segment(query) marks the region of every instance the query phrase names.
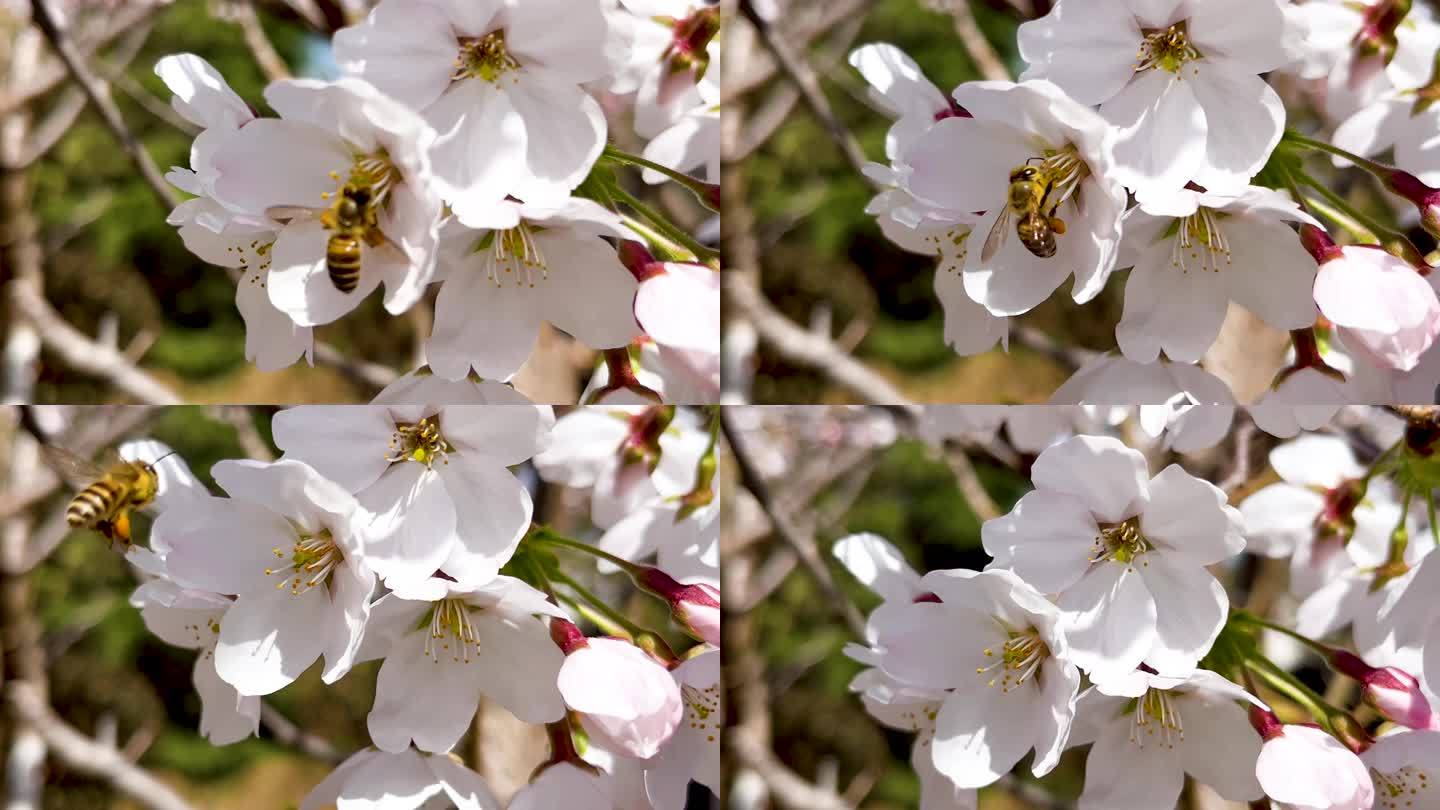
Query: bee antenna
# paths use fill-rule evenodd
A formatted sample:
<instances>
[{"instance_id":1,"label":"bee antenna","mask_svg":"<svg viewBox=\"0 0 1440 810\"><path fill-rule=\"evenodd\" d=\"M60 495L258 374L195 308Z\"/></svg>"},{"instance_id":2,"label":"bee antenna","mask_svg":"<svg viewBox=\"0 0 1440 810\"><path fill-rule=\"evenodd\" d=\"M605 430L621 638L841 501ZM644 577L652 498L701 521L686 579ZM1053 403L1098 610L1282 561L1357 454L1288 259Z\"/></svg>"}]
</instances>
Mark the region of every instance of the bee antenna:
<instances>
[{"instance_id":1,"label":"bee antenna","mask_svg":"<svg viewBox=\"0 0 1440 810\"><path fill-rule=\"evenodd\" d=\"M154 461L150 463L152 467L158 464L167 458L178 454L178 451L172 450L158 458Z\"/></svg>"}]
</instances>

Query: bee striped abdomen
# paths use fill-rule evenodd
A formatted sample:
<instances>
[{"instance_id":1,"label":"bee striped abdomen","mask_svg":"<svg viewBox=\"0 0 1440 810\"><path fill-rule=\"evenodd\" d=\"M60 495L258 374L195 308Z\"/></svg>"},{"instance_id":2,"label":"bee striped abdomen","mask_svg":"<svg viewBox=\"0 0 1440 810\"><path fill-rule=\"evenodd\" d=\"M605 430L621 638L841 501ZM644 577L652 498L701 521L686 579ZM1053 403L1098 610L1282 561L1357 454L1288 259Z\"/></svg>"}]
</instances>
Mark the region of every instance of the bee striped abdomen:
<instances>
[{"instance_id":1,"label":"bee striped abdomen","mask_svg":"<svg viewBox=\"0 0 1440 810\"><path fill-rule=\"evenodd\" d=\"M358 286L360 274L362 254L359 240L342 234L335 234L330 237L327 247L326 258L327 270L331 281L338 290L344 293L353 292Z\"/></svg>"},{"instance_id":2,"label":"bee striped abdomen","mask_svg":"<svg viewBox=\"0 0 1440 810\"><path fill-rule=\"evenodd\" d=\"M96 482L77 494L67 509L66 516L68 524L73 527L88 527L103 519L113 511L123 494L119 489L106 481L102 480Z\"/></svg>"}]
</instances>

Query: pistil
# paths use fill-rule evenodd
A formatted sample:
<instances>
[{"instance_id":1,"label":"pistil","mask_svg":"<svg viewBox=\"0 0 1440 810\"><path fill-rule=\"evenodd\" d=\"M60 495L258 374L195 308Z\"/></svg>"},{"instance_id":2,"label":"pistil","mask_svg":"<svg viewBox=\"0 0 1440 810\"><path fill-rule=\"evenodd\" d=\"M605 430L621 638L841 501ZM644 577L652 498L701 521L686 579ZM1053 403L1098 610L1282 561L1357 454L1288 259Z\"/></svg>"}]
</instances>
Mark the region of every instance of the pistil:
<instances>
[{"instance_id":1,"label":"pistil","mask_svg":"<svg viewBox=\"0 0 1440 810\"><path fill-rule=\"evenodd\" d=\"M1133 517L1116 524L1103 524L1092 546L1093 553L1090 559L1091 563L1114 561L1129 565L1154 547L1141 533L1138 519ZM1143 559L1140 564L1149 565Z\"/></svg>"},{"instance_id":2,"label":"pistil","mask_svg":"<svg viewBox=\"0 0 1440 810\"><path fill-rule=\"evenodd\" d=\"M460 46L451 80L457 81L469 78L479 78L492 84L506 75L520 68L520 63L508 52L504 30L498 30L482 36L461 38L459 42Z\"/></svg>"},{"instance_id":3,"label":"pistil","mask_svg":"<svg viewBox=\"0 0 1440 810\"><path fill-rule=\"evenodd\" d=\"M990 675L986 687L1000 686L1002 693L1007 693L1022 686L1033 677L1050 654L1048 647L1034 627L1020 631L1008 630L1009 639L1002 645L998 658L993 648L985 648L982 652L987 659L995 659L990 665L976 668L977 675ZM999 673L993 673L999 667Z\"/></svg>"},{"instance_id":4,"label":"pistil","mask_svg":"<svg viewBox=\"0 0 1440 810\"><path fill-rule=\"evenodd\" d=\"M1134 68L1136 73L1157 68L1179 75L1183 66L1203 57L1189 41L1186 22L1182 21L1166 29L1148 32L1140 48ZM1192 68L1192 73L1198 73L1198 68Z\"/></svg>"},{"instance_id":5,"label":"pistil","mask_svg":"<svg viewBox=\"0 0 1440 810\"><path fill-rule=\"evenodd\" d=\"M431 469L438 459L442 464L448 464L448 454L451 448L441 432L438 414L423 418L417 423L398 423L389 443L389 453L385 460L395 463L406 461L415 461Z\"/></svg>"},{"instance_id":6,"label":"pistil","mask_svg":"<svg viewBox=\"0 0 1440 810\"><path fill-rule=\"evenodd\" d=\"M275 585L278 590L289 585L292 595L299 595L318 585L327 582L334 569L343 562L344 556L327 529L313 535L300 534L296 542L288 551L278 546L271 550L279 560L289 560L288 564L281 567L264 569L267 576L282 574L286 575Z\"/></svg>"}]
</instances>

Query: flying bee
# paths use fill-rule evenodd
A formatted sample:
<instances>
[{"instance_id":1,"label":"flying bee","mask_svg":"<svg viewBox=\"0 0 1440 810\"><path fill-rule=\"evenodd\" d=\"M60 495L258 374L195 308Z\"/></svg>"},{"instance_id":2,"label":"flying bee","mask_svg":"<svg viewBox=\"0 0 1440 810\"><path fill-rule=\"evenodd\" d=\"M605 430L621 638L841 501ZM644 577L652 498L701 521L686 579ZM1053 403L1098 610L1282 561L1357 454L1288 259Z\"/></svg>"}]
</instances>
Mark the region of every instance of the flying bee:
<instances>
[{"instance_id":1,"label":"flying bee","mask_svg":"<svg viewBox=\"0 0 1440 810\"><path fill-rule=\"evenodd\" d=\"M100 462L92 462L66 449L45 444L44 451L47 463L80 490L67 507L66 520L72 528L92 529L105 537L111 546L118 540L125 548L131 544L130 511L148 506L153 502L159 490L159 478L153 464L142 461L126 461L112 448Z\"/></svg>"},{"instance_id":2,"label":"flying bee","mask_svg":"<svg viewBox=\"0 0 1440 810\"><path fill-rule=\"evenodd\" d=\"M981 255L982 261L988 262L1003 248L1008 238L1011 222L1015 220L1015 230L1024 246L1037 257L1048 258L1057 252L1056 234L1065 234L1066 227L1064 221L1054 215L1063 197L1057 194L1057 177L1043 162L1039 167L1027 163L1011 171L1006 207L997 219L986 238Z\"/></svg>"},{"instance_id":3,"label":"flying bee","mask_svg":"<svg viewBox=\"0 0 1440 810\"><path fill-rule=\"evenodd\" d=\"M336 289L344 293L352 293L358 287L362 258L362 245L377 247L384 243L384 238L378 226L375 190L369 185L350 181L343 187L332 206L319 215L322 225L331 232L326 249L326 266L329 277Z\"/></svg>"}]
</instances>

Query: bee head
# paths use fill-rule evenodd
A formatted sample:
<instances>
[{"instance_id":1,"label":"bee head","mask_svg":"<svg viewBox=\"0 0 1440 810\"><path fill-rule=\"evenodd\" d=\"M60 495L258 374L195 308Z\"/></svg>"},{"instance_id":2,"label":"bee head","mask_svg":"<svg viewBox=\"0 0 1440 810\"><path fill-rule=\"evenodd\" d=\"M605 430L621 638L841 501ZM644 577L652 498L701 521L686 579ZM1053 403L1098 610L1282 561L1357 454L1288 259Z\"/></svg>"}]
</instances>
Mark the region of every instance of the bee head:
<instances>
[{"instance_id":1,"label":"bee head","mask_svg":"<svg viewBox=\"0 0 1440 810\"><path fill-rule=\"evenodd\" d=\"M1037 177L1039 173L1038 169L1032 166L1027 165L1016 168L1011 174L1010 177L1011 182L1028 181L1032 181Z\"/></svg>"}]
</instances>

